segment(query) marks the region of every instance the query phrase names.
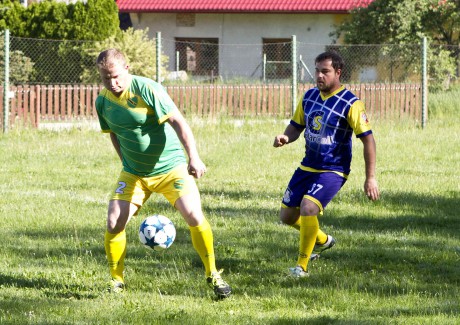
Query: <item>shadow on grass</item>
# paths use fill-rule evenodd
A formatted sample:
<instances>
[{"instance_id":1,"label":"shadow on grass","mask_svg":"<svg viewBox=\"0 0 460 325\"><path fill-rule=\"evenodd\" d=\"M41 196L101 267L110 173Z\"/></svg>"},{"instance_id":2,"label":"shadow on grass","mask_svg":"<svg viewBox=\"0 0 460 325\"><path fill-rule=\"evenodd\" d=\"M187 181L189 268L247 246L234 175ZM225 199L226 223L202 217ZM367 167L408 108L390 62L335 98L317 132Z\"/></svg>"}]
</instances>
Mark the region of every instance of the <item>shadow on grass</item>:
<instances>
[{"instance_id":1,"label":"shadow on grass","mask_svg":"<svg viewBox=\"0 0 460 325\"><path fill-rule=\"evenodd\" d=\"M395 193L386 193L382 196L381 200L375 203L377 205L376 210L384 209L394 217L377 216L379 215L372 212L372 216L366 215L366 211L372 210L371 202L366 202L361 198L357 200L356 213L354 216L337 216L329 214L320 220L339 228L357 231L397 231L408 230L417 231L421 233L436 233L441 232L444 236L449 235L457 238L460 230L460 219L458 213L458 202L460 202L460 193L453 193L452 197L445 197L433 195L427 196L411 193L401 192ZM361 193L353 193L352 197L361 197Z\"/></svg>"},{"instance_id":2,"label":"shadow on grass","mask_svg":"<svg viewBox=\"0 0 460 325\"><path fill-rule=\"evenodd\" d=\"M12 275L0 274L0 287L11 287L37 289L41 291L45 296L52 298L77 299L94 299L100 296L100 292L93 291L93 288L87 287L80 285L67 282L59 283L59 281L45 279L43 278L28 278L17 273ZM16 305L18 302L16 299L15 301Z\"/></svg>"},{"instance_id":3,"label":"shadow on grass","mask_svg":"<svg viewBox=\"0 0 460 325\"><path fill-rule=\"evenodd\" d=\"M425 292L431 297L442 291L452 293L455 297L458 284L459 265L448 256L439 256L442 247L436 242L431 245L424 239L401 241L407 232L435 236L440 242L443 236L459 237L459 219L456 214L459 197L424 196L411 193L386 193L378 204L377 211L401 211L401 215L393 213L394 217L380 216L376 212L371 216L365 215L371 203L354 197L363 194L355 192L349 200L343 196L338 200L356 201L356 215L352 216L328 214L319 220L322 225L334 227L343 238L338 238L338 245L312 266L312 275L304 286L312 288L333 288L369 293L380 296L404 295L410 292ZM255 284L264 281L273 286L287 289L299 287L299 283L282 274L296 261L298 245L298 232L289 227L278 225L278 210L260 205L249 208L209 207L203 202L205 215L222 216L227 219L228 228L221 225L214 227L214 239L218 267L226 270L225 274L233 280L236 295L243 293L250 296L265 295ZM203 266L192 246L188 229L184 222L177 224L177 234L174 253L150 257L142 246L132 247L138 240L136 236L140 218L129 225L128 252L126 264L138 272L150 274L151 269L174 268L173 258L187 259L194 272L202 274ZM100 245L94 244L71 247L59 246L40 249L40 240L48 240L55 235L45 229L26 229L23 235L32 237L37 243L37 249L18 250L14 253L37 259L65 256L69 259L79 259L86 250L91 250L94 258L102 264L106 263L103 241L104 229L86 227L81 229L76 225L82 244L100 237ZM87 288L43 279L30 279L16 274L12 275L0 275L0 285L47 290L49 295L93 299L96 295ZM363 244L349 247L356 233L369 234L383 234L393 232L396 239L382 248L382 238L370 239L365 236ZM143 208L142 215L148 215L155 212L174 213L176 218L181 218L167 202L152 201ZM224 195L235 200L242 200L255 195L248 191L225 191ZM175 294L180 294L173 282L168 290ZM260 226L253 219L263 215ZM222 192L207 191L207 196ZM307 290L300 294L309 295ZM61 234L69 231L63 228ZM286 268L279 269L286 262Z\"/></svg>"},{"instance_id":4,"label":"shadow on grass","mask_svg":"<svg viewBox=\"0 0 460 325\"><path fill-rule=\"evenodd\" d=\"M409 291L427 291L436 294L436 286L447 287L454 281L460 269L450 256L440 256L443 250L442 241L445 236L458 237L459 229L459 219L454 212L458 202L457 197L426 196L410 193L386 193L377 204L376 211L395 211L394 217L380 216L376 213L365 215L372 203L361 199L357 200L355 216L341 216L330 213L319 220L321 224L334 229L344 238L338 238L339 245L322 259L319 264L338 263L333 274L319 273L309 286L318 287L327 286L369 292L382 296L405 294ZM207 207L204 202L205 215L227 216L229 227L214 227L217 264L228 272L242 274L239 285L249 288L254 282L286 271L279 269L280 260L291 264L296 262L298 242L298 233L289 227L278 226L278 211L261 206L248 209L223 207L215 209ZM184 227L178 236L176 245L183 245L184 258L191 258L193 267L202 268L201 263L194 251L189 249L190 245L188 229ZM253 220L247 220L261 215L266 216L274 215L272 219L260 227L243 227L241 223L256 224ZM251 195L250 191L225 191L224 196L237 200ZM353 274L352 284L358 282L362 284L347 288L345 280L343 284L338 284L336 279L346 279L349 274ZM413 233L419 237L432 236L436 239L431 243L424 238L407 240L407 234ZM346 249L355 236L364 237L362 244ZM291 280L275 280L279 285L287 287L293 285ZM143 253L137 250L132 256L141 258ZM362 197L362 192L355 192L352 196ZM253 290L254 295L259 294L258 290ZM377 238L380 234L386 238ZM391 242L387 243L389 237Z\"/></svg>"}]
</instances>

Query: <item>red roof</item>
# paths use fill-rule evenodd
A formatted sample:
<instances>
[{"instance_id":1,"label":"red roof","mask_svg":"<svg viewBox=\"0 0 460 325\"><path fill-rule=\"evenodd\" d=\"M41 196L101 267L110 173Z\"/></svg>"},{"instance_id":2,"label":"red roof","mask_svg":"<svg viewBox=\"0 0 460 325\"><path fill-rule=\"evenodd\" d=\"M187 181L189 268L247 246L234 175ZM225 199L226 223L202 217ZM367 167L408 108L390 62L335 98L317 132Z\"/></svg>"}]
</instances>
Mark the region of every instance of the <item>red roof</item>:
<instances>
[{"instance_id":1,"label":"red roof","mask_svg":"<svg viewBox=\"0 0 460 325\"><path fill-rule=\"evenodd\" d=\"M358 6L366 6L374 0L116 0L120 12L233 12L237 13L248 12L262 12L266 13L270 12L295 13L345 13Z\"/></svg>"}]
</instances>

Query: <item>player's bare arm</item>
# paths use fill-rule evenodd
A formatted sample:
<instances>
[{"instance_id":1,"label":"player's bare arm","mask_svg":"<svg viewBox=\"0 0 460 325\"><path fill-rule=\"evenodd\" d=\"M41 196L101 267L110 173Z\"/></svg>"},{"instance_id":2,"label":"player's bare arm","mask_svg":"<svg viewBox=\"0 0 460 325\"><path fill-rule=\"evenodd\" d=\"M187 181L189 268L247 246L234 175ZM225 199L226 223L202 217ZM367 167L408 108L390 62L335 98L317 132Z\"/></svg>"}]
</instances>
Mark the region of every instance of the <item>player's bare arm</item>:
<instances>
[{"instance_id":1,"label":"player's bare arm","mask_svg":"<svg viewBox=\"0 0 460 325\"><path fill-rule=\"evenodd\" d=\"M188 169L189 173L195 177L195 178L199 178L204 175L206 171L206 167L200 158L196 147L196 143L191 129L181 113L178 110L175 114L169 117L168 121L175 131L179 138L189 158Z\"/></svg>"},{"instance_id":2,"label":"player's bare arm","mask_svg":"<svg viewBox=\"0 0 460 325\"><path fill-rule=\"evenodd\" d=\"M363 152L365 163L365 170L366 178L364 184L364 191L366 195L370 200L374 201L379 199L379 191L375 173L376 161L376 146L374 138L372 134L370 134L361 138L360 138L363 144Z\"/></svg>"},{"instance_id":3,"label":"player's bare arm","mask_svg":"<svg viewBox=\"0 0 460 325\"><path fill-rule=\"evenodd\" d=\"M273 145L275 147L280 147L285 145L286 144L296 141L299 137L302 131L302 130L298 129L292 125L290 123L286 128L284 134L277 135L275 138Z\"/></svg>"}]
</instances>

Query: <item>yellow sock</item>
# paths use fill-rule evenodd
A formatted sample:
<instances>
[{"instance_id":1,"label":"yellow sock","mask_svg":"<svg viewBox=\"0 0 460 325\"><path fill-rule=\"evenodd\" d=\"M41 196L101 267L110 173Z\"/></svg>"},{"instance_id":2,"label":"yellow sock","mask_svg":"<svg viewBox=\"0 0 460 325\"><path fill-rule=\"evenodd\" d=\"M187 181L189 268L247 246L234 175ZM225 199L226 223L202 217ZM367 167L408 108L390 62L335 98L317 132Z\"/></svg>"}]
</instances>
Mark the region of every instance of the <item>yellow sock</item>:
<instances>
[{"instance_id":1,"label":"yellow sock","mask_svg":"<svg viewBox=\"0 0 460 325\"><path fill-rule=\"evenodd\" d=\"M121 232L116 234L112 234L106 231L104 240L106 255L107 257L111 275L113 279L124 283L123 277L124 265L124 260L126 253L126 233L124 230Z\"/></svg>"},{"instance_id":2,"label":"yellow sock","mask_svg":"<svg viewBox=\"0 0 460 325\"><path fill-rule=\"evenodd\" d=\"M319 227L317 216L300 216L300 225L301 223L300 232L299 255L297 265L300 265L306 272L308 263L315 244Z\"/></svg>"},{"instance_id":3,"label":"yellow sock","mask_svg":"<svg viewBox=\"0 0 460 325\"><path fill-rule=\"evenodd\" d=\"M206 219L199 225L194 227L189 227L193 246L199 255L204 265L206 277L210 276L212 272L216 272L217 271L215 263L215 259L213 243L213 235L212 230L210 225Z\"/></svg>"},{"instance_id":4,"label":"yellow sock","mask_svg":"<svg viewBox=\"0 0 460 325\"><path fill-rule=\"evenodd\" d=\"M300 230L300 216L295 223L290 225L288 225L298 230Z\"/></svg>"},{"instance_id":5,"label":"yellow sock","mask_svg":"<svg viewBox=\"0 0 460 325\"><path fill-rule=\"evenodd\" d=\"M326 243L328 238L326 234L320 229L318 229L318 231L316 239L316 244L320 244L321 245Z\"/></svg>"}]
</instances>

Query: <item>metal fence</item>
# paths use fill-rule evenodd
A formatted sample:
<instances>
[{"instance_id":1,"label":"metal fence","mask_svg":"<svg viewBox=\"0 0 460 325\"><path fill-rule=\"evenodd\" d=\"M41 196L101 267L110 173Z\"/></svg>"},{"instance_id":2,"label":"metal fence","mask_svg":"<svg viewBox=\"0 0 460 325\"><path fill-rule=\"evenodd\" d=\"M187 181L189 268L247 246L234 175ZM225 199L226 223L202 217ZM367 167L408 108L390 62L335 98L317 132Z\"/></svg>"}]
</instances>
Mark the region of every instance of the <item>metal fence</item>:
<instances>
[{"instance_id":1,"label":"metal fence","mask_svg":"<svg viewBox=\"0 0 460 325\"><path fill-rule=\"evenodd\" d=\"M290 83L295 71L299 82L313 82L314 58L321 52L331 49L340 53L345 59L346 65L343 81L349 83L372 82L385 83L414 81L419 82L421 78L421 44L409 45L346 45L312 44L296 42L292 39L264 39L262 44L220 44L214 39L161 39L161 55L157 56L158 59L167 61L166 72L162 72L161 81L167 84L176 80L201 83L219 82L232 83L263 82ZM9 43L10 84L55 84L94 83L95 65L95 42L20 38L11 36ZM2 51L0 68L3 76L4 66L4 36L0 40ZM157 66L157 62L143 62L144 66ZM297 66L293 67L293 53L296 53ZM156 79L156 74L144 76ZM152 73L153 70L143 69ZM181 76L176 72L182 71Z\"/></svg>"},{"instance_id":2,"label":"metal fence","mask_svg":"<svg viewBox=\"0 0 460 325\"><path fill-rule=\"evenodd\" d=\"M162 39L158 33L154 41L156 54L154 62L142 62L144 67L153 67L153 69L139 69L133 73L146 76L161 82L178 102L178 106L185 111L205 115L215 112L239 116L247 114L256 115L270 114L284 116L290 114L304 86L314 83L314 57L326 50L335 50L343 56L346 64L341 81L358 89L365 88L374 90L374 94L368 92L367 97L389 97L397 95L382 95L377 89L396 89L403 94L398 104L391 105L396 112L417 112L415 118L419 120L422 109L416 101L422 98L422 44L406 45L348 45L310 44L297 42L295 36L287 39L265 39L259 44L220 44L214 39ZM0 75L4 76L5 70L9 70L8 89L2 95L0 118L4 121L5 105L18 102L25 103L20 91L38 94L32 86L39 86L43 89L69 88L68 86L83 88L87 86L100 87L94 84L98 77L95 65L97 42L75 41L64 41L11 37L7 40L2 34L0 38ZM87 105L93 105L92 101L59 96L46 100L45 106L53 107L53 114L45 113L41 119L57 116L70 116L64 112L72 112L74 118L92 118L92 114L79 116L80 112L93 112L93 107L81 107ZM369 111L382 112L388 109L382 106L388 101L368 101L374 108L368 107ZM16 108L34 114L28 106ZM269 93L276 94L277 99L272 100ZM188 93L190 97L186 102L182 98ZM175 97L174 92L181 92L180 96ZM2 85L8 80L2 78ZM277 88L269 85L283 85ZM71 90L79 94L81 90ZM5 53L10 54L6 61ZM186 103L187 107L183 107L181 103ZM275 109L268 105L276 105Z\"/></svg>"}]
</instances>

